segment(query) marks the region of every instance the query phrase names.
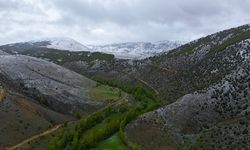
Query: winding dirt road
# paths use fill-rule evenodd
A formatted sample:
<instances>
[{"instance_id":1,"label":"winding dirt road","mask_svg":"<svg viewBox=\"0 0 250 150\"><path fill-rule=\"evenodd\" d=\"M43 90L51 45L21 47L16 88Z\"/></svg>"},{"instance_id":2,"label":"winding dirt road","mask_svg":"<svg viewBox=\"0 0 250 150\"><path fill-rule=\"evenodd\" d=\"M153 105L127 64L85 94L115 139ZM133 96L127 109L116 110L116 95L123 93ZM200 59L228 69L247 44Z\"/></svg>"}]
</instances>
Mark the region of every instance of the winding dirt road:
<instances>
[{"instance_id":1,"label":"winding dirt road","mask_svg":"<svg viewBox=\"0 0 250 150\"><path fill-rule=\"evenodd\" d=\"M59 128L63 126L63 124L60 124L56 126L37 135L30 137L30 138L23 141L18 144L8 148L5 150L16 150L29 142L33 141L39 138L47 135L50 134L55 131L59 129Z\"/></svg>"},{"instance_id":2,"label":"winding dirt road","mask_svg":"<svg viewBox=\"0 0 250 150\"><path fill-rule=\"evenodd\" d=\"M48 135L56 131L62 127L64 127L62 126L66 123L64 123L57 125L54 127L39 134L33 136L13 146L6 148L6 150L17 150L23 148L21 147L28 143L36 140L40 138ZM99 110L100 111L102 111L107 108L115 105L116 104L118 103L113 103L111 104L110 104L107 106ZM67 122L67 123L71 123L78 122L78 120L73 120L75 121L71 121ZM117 102L119 102L118 100Z\"/></svg>"}]
</instances>

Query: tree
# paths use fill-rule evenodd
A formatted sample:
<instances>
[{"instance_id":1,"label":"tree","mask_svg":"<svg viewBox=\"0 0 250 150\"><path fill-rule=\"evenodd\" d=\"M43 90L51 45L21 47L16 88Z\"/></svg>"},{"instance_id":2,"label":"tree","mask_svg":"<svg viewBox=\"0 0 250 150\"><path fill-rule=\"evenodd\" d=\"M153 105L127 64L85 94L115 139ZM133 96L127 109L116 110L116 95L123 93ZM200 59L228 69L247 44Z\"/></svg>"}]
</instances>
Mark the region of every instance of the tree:
<instances>
[{"instance_id":1,"label":"tree","mask_svg":"<svg viewBox=\"0 0 250 150\"><path fill-rule=\"evenodd\" d=\"M77 150L79 138L79 129L75 131L74 134L72 144L72 150Z\"/></svg>"},{"instance_id":2,"label":"tree","mask_svg":"<svg viewBox=\"0 0 250 150\"><path fill-rule=\"evenodd\" d=\"M118 92L118 96L121 97L122 95L122 93L120 89Z\"/></svg>"},{"instance_id":3,"label":"tree","mask_svg":"<svg viewBox=\"0 0 250 150\"><path fill-rule=\"evenodd\" d=\"M57 141L57 139L56 138L52 138L49 142L49 150L58 150Z\"/></svg>"},{"instance_id":4,"label":"tree","mask_svg":"<svg viewBox=\"0 0 250 150\"><path fill-rule=\"evenodd\" d=\"M81 119L82 117L82 113L78 111L74 113L74 115L77 119Z\"/></svg>"}]
</instances>

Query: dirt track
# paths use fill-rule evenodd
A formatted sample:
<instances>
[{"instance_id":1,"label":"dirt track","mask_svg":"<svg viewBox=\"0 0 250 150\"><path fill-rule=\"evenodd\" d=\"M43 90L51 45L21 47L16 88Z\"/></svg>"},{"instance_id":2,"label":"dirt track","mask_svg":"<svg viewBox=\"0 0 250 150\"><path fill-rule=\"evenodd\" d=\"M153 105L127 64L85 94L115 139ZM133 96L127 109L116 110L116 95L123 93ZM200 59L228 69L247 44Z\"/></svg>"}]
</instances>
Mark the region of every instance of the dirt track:
<instances>
[{"instance_id":1,"label":"dirt track","mask_svg":"<svg viewBox=\"0 0 250 150\"><path fill-rule=\"evenodd\" d=\"M0 101L1 103L4 99L6 94L5 95L5 90L4 89L0 89Z\"/></svg>"},{"instance_id":2,"label":"dirt track","mask_svg":"<svg viewBox=\"0 0 250 150\"><path fill-rule=\"evenodd\" d=\"M62 124L60 124L56 126L37 135L30 137L30 138L23 141L18 144L8 148L5 150L15 150L21 147L29 142L30 142L39 138L47 135L57 130L64 125Z\"/></svg>"}]
</instances>

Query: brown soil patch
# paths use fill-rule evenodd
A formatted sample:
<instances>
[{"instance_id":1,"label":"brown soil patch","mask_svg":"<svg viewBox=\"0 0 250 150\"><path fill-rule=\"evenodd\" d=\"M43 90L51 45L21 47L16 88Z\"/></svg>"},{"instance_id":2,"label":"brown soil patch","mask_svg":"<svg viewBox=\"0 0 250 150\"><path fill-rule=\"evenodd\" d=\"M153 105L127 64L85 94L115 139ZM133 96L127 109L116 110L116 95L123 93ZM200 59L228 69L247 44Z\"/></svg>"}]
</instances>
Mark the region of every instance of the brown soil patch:
<instances>
[{"instance_id":1,"label":"brown soil patch","mask_svg":"<svg viewBox=\"0 0 250 150\"><path fill-rule=\"evenodd\" d=\"M5 99L6 95L6 93L4 89L0 89L0 102L1 102Z\"/></svg>"}]
</instances>

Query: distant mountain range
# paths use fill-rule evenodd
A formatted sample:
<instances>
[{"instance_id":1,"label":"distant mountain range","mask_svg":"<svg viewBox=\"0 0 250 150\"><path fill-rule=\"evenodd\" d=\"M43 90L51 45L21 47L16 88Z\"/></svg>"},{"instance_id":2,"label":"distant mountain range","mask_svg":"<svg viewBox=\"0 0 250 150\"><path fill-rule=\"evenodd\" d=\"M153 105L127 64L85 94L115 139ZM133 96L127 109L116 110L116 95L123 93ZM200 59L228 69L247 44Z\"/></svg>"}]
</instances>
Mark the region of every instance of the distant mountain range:
<instances>
[{"instance_id":1,"label":"distant mountain range","mask_svg":"<svg viewBox=\"0 0 250 150\"><path fill-rule=\"evenodd\" d=\"M18 48L18 52L21 49L25 50L33 48L48 48L60 50L75 51L80 51L101 52L111 54L113 54L116 58L125 59L141 59L160 54L167 51L175 48L180 46L185 42L175 41L161 41L152 43L150 42L132 42L122 43L103 45L90 45L86 46L70 38L46 38L48 39L35 40L26 42L16 43L4 45L4 47L8 47L12 49L14 54L15 53L19 53L13 50L14 47Z\"/></svg>"},{"instance_id":2,"label":"distant mountain range","mask_svg":"<svg viewBox=\"0 0 250 150\"><path fill-rule=\"evenodd\" d=\"M46 42L44 41L48 42L48 45L43 45L48 48L63 50L76 51L90 51L90 49L82 44L70 38L62 38L56 37L58 38L52 38L42 39L39 41L32 41L32 43L41 42Z\"/></svg>"},{"instance_id":3,"label":"distant mountain range","mask_svg":"<svg viewBox=\"0 0 250 150\"><path fill-rule=\"evenodd\" d=\"M106 53L113 54L118 58L137 59L141 59L156 55L160 54L167 51L178 47L185 43L184 42L178 41L161 41L157 42L132 42L122 43L103 45L98 46L92 45L87 46L90 47L92 51L97 51Z\"/></svg>"}]
</instances>

